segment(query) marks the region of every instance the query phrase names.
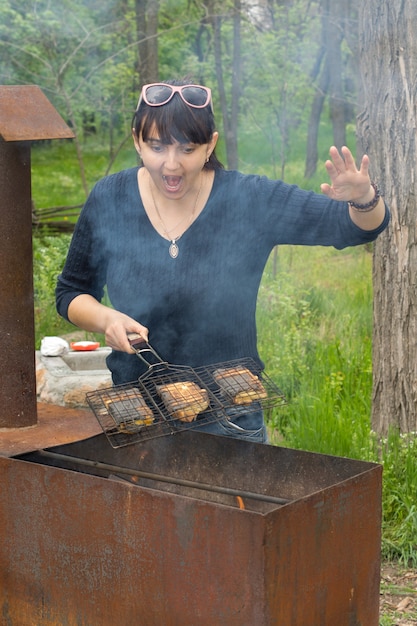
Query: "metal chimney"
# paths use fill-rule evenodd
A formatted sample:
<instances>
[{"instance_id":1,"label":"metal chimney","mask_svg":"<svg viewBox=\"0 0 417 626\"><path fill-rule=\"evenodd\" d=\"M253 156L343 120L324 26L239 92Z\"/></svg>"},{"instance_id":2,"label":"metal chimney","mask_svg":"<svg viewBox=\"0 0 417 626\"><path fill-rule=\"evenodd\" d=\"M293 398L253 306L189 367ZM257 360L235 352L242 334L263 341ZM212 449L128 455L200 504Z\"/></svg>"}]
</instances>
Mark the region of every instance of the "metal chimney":
<instances>
[{"instance_id":1,"label":"metal chimney","mask_svg":"<svg viewBox=\"0 0 417 626\"><path fill-rule=\"evenodd\" d=\"M1 374L0 397L0 428L22 428L35 425L37 420L35 361L34 304L32 246L31 174L30 142L34 140L72 138L73 133L37 86L0 86L0 219L1 237L0 260L0 370Z\"/></svg>"}]
</instances>

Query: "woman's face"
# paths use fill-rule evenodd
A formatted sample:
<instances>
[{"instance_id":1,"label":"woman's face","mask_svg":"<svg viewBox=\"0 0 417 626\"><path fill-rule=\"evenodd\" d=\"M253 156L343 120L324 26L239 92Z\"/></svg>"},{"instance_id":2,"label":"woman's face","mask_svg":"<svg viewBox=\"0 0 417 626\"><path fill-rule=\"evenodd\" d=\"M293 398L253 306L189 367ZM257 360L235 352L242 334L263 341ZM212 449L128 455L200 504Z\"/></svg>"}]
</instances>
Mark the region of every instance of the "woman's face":
<instances>
[{"instance_id":1,"label":"woman's face","mask_svg":"<svg viewBox=\"0 0 417 626\"><path fill-rule=\"evenodd\" d=\"M163 143L159 138L158 131L154 128L145 142L140 134L139 139L133 132L133 137L136 149L155 186L160 194L167 198L179 200L190 193L196 193L200 186L200 175L205 163L217 144L218 132L214 133L210 142L206 144L181 143L175 140L170 144Z\"/></svg>"}]
</instances>

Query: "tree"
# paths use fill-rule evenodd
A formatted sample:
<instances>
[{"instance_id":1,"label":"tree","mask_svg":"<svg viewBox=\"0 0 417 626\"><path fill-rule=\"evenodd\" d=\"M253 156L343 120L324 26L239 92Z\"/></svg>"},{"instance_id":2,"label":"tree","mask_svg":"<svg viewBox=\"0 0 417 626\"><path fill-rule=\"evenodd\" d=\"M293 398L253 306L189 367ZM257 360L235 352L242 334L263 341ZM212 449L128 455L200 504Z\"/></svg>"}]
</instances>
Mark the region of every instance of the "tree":
<instances>
[{"instance_id":1,"label":"tree","mask_svg":"<svg viewBox=\"0 0 417 626\"><path fill-rule=\"evenodd\" d=\"M38 84L45 92L56 108L72 127L75 133L75 145L82 184L86 197L89 191L83 156L83 141L88 133L97 132L101 115L108 121L115 118L114 112L129 111L130 118L133 108L132 85L132 70L134 66L134 53L129 16L117 14L118 5L113 5L112 0L63 0L55 7L47 0L38 0L32 7L26 8L17 0L4 0L0 15L0 74L2 82ZM113 123L106 123L112 138ZM112 159L113 148L111 144L110 155Z\"/></svg>"},{"instance_id":2,"label":"tree","mask_svg":"<svg viewBox=\"0 0 417 626\"><path fill-rule=\"evenodd\" d=\"M259 164L259 155L256 146L261 146L263 155L270 154L272 168L271 175L285 179L287 162L294 147L293 140L296 129L304 122L313 94L310 77L311 61L315 54L315 34L317 30L316 12L314 7L306 9L304 1L300 0L286 3L271 3L269 13L270 19L264 29L254 28L246 34L244 49L244 69L245 85L242 96L242 108L246 113L246 123L241 124L240 135L252 138L250 154L245 154L245 161L252 170Z\"/></svg>"},{"instance_id":3,"label":"tree","mask_svg":"<svg viewBox=\"0 0 417 626\"><path fill-rule=\"evenodd\" d=\"M343 57L342 43L345 38L345 25L351 11L350 4L342 0L321 0L321 44L311 78L318 81L311 109L307 144L305 177L309 178L315 173L318 159L318 153L317 146L319 125L326 97L329 99L329 106L333 129L333 143L339 148L346 144L346 127L348 107L346 106L345 87L345 63Z\"/></svg>"},{"instance_id":4,"label":"tree","mask_svg":"<svg viewBox=\"0 0 417 626\"><path fill-rule=\"evenodd\" d=\"M159 0L135 0L136 27L138 46L138 72L141 84L146 84L158 81L158 39L157 35L158 31L158 22Z\"/></svg>"},{"instance_id":5,"label":"tree","mask_svg":"<svg viewBox=\"0 0 417 626\"><path fill-rule=\"evenodd\" d=\"M225 54L223 53L225 42L222 36L222 25L228 15L224 16L225 5L220 6L219 0L208 0L207 7L210 22L212 26L215 70L218 88L226 149L227 166L231 169L238 169L238 121L241 74L241 0L233 0L233 7L229 9L233 22L232 50L230 64L231 86L230 105L229 107L226 88Z\"/></svg>"},{"instance_id":6,"label":"tree","mask_svg":"<svg viewBox=\"0 0 417 626\"><path fill-rule=\"evenodd\" d=\"M384 194L392 213L391 225L377 240L374 251L373 283L374 287L373 377L372 427L383 435L393 426L403 431L417 431L417 197L417 145L416 141L417 71L417 43L414 26L417 19L417 3L413 0L392 0L382 3L378 0L369 0L360 5L360 48L359 53L362 82L362 98L363 108L358 119L358 132L362 150L370 156L372 167L372 176L383 185Z\"/></svg>"}]
</instances>

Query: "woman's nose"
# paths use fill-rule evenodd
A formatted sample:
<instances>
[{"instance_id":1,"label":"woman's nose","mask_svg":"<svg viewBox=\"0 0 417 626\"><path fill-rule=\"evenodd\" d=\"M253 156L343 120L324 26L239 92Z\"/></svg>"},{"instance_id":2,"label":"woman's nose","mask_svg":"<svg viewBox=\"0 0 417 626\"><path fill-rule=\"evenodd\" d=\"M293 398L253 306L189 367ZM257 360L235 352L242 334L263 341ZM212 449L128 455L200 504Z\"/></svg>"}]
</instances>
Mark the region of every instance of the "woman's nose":
<instances>
[{"instance_id":1,"label":"woman's nose","mask_svg":"<svg viewBox=\"0 0 417 626\"><path fill-rule=\"evenodd\" d=\"M168 168L173 170L177 168L179 164L179 161L177 151L176 151L174 146L169 146L169 148L166 154L165 165Z\"/></svg>"}]
</instances>

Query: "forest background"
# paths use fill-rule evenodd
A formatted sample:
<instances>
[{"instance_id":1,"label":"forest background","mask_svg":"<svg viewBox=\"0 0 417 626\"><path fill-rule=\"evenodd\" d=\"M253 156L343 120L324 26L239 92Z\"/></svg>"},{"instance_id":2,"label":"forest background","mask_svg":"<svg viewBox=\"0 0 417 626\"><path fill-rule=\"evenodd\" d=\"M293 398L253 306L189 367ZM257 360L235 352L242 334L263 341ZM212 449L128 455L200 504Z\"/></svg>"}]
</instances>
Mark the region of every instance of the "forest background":
<instances>
[{"instance_id":1,"label":"forest background","mask_svg":"<svg viewBox=\"0 0 417 626\"><path fill-rule=\"evenodd\" d=\"M32 150L36 319L37 343L45 335L69 333L73 331L60 320L53 309L53 286L63 262L73 224L92 185L104 175L137 164L130 140L130 127L141 84L176 77L190 76L193 81L211 86L220 135L219 157L228 167L279 178L317 191L327 177L323 166L330 144L356 149L356 116L360 110L357 53L357 5L339 0L225 0L156 0L92 0L30 1L24 8L18 0L0 0L0 83L5 84L38 84L74 132L74 141L35 144ZM276 380L288 398L288 406L269 416L271 439L281 445L381 462L384 466L383 556L417 566L416 441L413 433L402 435L394 430L380 438L370 427L372 384L372 249L365 247L342 252L290 247L273 251L260 292L258 315L261 352L269 374Z\"/></svg>"}]
</instances>

